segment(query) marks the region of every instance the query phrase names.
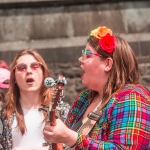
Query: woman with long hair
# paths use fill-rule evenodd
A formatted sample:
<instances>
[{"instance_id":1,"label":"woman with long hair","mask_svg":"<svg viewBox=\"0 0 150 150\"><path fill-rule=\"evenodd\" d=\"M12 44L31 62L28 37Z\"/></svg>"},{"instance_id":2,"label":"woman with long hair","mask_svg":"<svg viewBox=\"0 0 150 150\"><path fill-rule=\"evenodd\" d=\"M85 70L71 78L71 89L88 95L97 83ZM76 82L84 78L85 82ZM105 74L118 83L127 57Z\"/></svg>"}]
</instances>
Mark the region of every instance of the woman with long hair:
<instances>
[{"instance_id":1,"label":"woman with long hair","mask_svg":"<svg viewBox=\"0 0 150 150\"><path fill-rule=\"evenodd\" d=\"M80 67L84 73L81 75L82 83L87 89L79 94L76 98L72 107L69 112L66 122L66 126L60 119L57 119L55 128L51 126L47 123L43 131L45 140L49 142L58 143L56 142L63 143L71 149L80 150L143 150L150 149L150 91L139 83L139 73L138 64L134 53L128 43L120 37L116 35L114 35L110 29L104 26L101 26L91 31L84 50L82 50L82 54L79 59Z\"/></svg>"},{"instance_id":2,"label":"woman with long hair","mask_svg":"<svg viewBox=\"0 0 150 150\"><path fill-rule=\"evenodd\" d=\"M47 144L43 137L43 130L47 116L46 112L37 110L42 107L41 104L48 105L50 104L53 89L44 87L44 79L51 76L48 68L45 62L41 56L36 50L32 49L26 49L28 50L23 50L17 53L12 63L10 75L10 80L8 94L8 99L4 105L0 106L0 122L2 127L0 130L0 149L5 150L33 149L37 150L38 149L43 150L48 148L42 146Z\"/></svg>"}]
</instances>

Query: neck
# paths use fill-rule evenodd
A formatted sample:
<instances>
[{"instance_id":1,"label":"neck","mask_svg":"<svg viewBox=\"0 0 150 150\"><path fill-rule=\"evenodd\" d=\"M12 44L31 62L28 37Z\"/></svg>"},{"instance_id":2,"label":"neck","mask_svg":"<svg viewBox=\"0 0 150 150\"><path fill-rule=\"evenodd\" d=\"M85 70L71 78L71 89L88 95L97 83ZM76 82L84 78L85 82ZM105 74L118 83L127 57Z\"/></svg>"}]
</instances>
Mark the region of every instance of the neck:
<instances>
[{"instance_id":1,"label":"neck","mask_svg":"<svg viewBox=\"0 0 150 150\"><path fill-rule=\"evenodd\" d=\"M34 109L39 108L41 104L40 100L39 93L27 93L23 94L25 93L20 93L20 103L22 108L29 109Z\"/></svg>"}]
</instances>

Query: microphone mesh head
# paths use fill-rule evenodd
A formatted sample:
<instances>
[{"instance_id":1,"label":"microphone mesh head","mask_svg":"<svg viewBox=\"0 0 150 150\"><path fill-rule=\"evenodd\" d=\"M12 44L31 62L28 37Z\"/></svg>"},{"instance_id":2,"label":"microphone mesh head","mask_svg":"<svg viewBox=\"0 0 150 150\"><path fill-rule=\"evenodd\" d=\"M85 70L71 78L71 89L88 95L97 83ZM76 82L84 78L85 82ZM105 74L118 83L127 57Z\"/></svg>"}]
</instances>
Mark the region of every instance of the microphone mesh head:
<instances>
[{"instance_id":1,"label":"microphone mesh head","mask_svg":"<svg viewBox=\"0 0 150 150\"><path fill-rule=\"evenodd\" d=\"M44 81L44 85L48 88L53 87L55 83L54 79L50 77L46 78Z\"/></svg>"}]
</instances>

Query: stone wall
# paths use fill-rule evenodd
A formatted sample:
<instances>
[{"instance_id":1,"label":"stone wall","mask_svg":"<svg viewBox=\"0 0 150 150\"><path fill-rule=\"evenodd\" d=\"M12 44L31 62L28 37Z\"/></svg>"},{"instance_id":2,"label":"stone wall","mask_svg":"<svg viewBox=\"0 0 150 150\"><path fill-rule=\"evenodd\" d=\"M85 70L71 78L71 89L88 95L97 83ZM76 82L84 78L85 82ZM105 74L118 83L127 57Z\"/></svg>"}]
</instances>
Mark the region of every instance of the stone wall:
<instances>
[{"instance_id":1,"label":"stone wall","mask_svg":"<svg viewBox=\"0 0 150 150\"><path fill-rule=\"evenodd\" d=\"M68 83L65 87L65 101L71 103L75 96L84 88L81 83L78 58L81 54L81 50L85 47L87 37L90 31L100 25L104 25L112 29L116 33L123 37L132 47L138 59L141 76L141 82L149 88L150 88L150 49L149 51L150 43L150 1L129 1L115 2L111 3L110 1L104 2L95 0L92 4L90 0L81 4L73 2L68 5L66 0L58 5L50 5L50 3L41 3L37 0L33 0L31 5L24 1L16 0L12 3L8 0L0 1L0 58L11 64L13 58L18 51L19 50L30 48L35 48L43 57L50 68L52 77L56 79L60 73L61 74L66 77Z\"/></svg>"}]
</instances>

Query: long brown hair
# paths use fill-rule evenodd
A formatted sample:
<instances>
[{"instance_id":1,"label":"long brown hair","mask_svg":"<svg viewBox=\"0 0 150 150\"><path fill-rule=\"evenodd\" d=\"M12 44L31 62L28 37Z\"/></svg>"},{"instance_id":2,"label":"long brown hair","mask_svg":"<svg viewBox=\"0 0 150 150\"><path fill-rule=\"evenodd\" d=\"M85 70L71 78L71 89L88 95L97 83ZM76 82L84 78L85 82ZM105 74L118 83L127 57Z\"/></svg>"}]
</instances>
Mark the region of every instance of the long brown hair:
<instances>
[{"instance_id":1,"label":"long brown hair","mask_svg":"<svg viewBox=\"0 0 150 150\"><path fill-rule=\"evenodd\" d=\"M109 75L108 80L103 90L102 102L101 107L102 105L102 108L107 104L110 98L114 93L119 91L127 84L138 84L139 82L139 73L138 64L137 60L133 51L127 42L120 37L119 36L115 36L116 40L116 46L112 54L110 54L101 49L101 48L98 43L98 39L97 39L93 37L88 39L88 43L102 56L102 59L107 59L105 58L111 57L113 60L113 65ZM95 91L90 91L91 94L92 92L92 97L95 97L98 93Z\"/></svg>"},{"instance_id":2,"label":"long brown hair","mask_svg":"<svg viewBox=\"0 0 150 150\"><path fill-rule=\"evenodd\" d=\"M19 101L20 95L20 91L18 86L15 82L15 69L12 68L14 68L19 57L20 57L24 55L32 55L38 62L42 63L43 77L43 83L45 78L50 77L50 73L48 68L45 62L38 52L36 50L32 49L27 49L29 50L23 50L18 53L15 57L12 63L10 77L10 84L8 94L8 99L4 108L4 111L6 115L7 120L8 118L8 123L9 123L14 112L17 120L17 126L23 135L25 132L26 128L24 120L23 112L21 108L20 102ZM42 84L41 86L41 90L40 94L41 104L49 105L49 103L51 100L51 96L52 90L51 88L47 88ZM45 117L43 121L46 119L46 115L47 116L45 112L43 112Z\"/></svg>"}]
</instances>

